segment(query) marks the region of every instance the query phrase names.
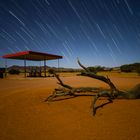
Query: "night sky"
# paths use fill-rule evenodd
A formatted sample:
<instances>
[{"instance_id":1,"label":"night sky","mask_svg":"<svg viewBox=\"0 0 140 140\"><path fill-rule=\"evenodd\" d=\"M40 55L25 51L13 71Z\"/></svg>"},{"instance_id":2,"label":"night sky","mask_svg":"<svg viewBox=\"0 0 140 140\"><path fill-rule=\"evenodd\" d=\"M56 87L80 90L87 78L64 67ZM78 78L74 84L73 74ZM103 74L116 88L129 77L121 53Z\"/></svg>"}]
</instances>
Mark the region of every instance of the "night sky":
<instances>
[{"instance_id":1,"label":"night sky","mask_svg":"<svg viewBox=\"0 0 140 140\"><path fill-rule=\"evenodd\" d=\"M114 66L118 66L129 63L140 62L140 0L0 0L0 56L9 53L13 53L21 51L29 50L49 53L61 55L65 58L59 62L61 67L79 67L76 61L77 57L81 60L81 62L87 66L101 65L110 67ZM24 63L21 61L17 61L11 60L8 65L18 64L22 65ZM48 61L48 66L56 66L57 62L56 60L54 61ZM4 66L4 60L0 58L0 66ZM34 63L28 62L29 65Z\"/></svg>"}]
</instances>

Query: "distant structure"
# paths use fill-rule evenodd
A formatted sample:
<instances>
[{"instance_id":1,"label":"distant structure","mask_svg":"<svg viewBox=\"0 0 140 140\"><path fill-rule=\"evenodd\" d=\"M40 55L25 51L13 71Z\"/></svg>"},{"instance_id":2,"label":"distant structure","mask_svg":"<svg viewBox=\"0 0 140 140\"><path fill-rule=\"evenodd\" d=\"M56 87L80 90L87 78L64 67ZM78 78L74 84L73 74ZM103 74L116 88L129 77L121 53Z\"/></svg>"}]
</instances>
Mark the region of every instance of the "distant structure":
<instances>
[{"instance_id":1,"label":"distant structure","mask_svg":"<svg viewBox=\"0 0 140 140\"><path fill-rule=\"evenodd\" d=\"M3 56L2 57L2 58L7 59L13 59L20 60L24 60L24 65L25 77L27 77L26 62L27 60L34 61L44 61L44 75L46 78L46 62L47 60L51 60L58 59L58 68L59 66L59 59L62 59L63 57L59 55L45 53L32 51L24 51L15 53L9 54L7 54ZM7 69L7 65L5 62L5 69ZM41 73L40 74L41 76Z\"/></svg>"}]
</instances>

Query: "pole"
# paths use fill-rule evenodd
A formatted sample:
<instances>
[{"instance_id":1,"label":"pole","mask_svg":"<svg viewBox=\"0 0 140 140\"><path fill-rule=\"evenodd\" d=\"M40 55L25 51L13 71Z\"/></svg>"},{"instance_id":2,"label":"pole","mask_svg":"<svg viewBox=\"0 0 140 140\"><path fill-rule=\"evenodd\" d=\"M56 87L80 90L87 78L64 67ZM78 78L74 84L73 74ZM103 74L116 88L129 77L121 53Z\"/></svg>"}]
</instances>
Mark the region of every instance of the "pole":
<instances>
[{"instance_id":1,"label":"pole","mask_svg":"<svg viewBox=\"0 0 140 140\"><path fill-rule=\"evenodd\" d=\"M24 59L24 76L26 79L26 56Z\"/></svg>"},{"instance_id":2,"label":"pole","mask_svg":"<svg viewBox=\"0 0 140 140\"><path fill-rule=\"evenodd\" d=\"M44 75L46 78L46 59L44 59Z\"/></svg>"},{"instance_id":3,"label":"pole","mask_svg":"<svg viewBox=\"0 0 140 140\"><path fill-rule=\"evenodd\" d=\"M59 58L58 60L58 73L59 71Z\"/></svg>"},{"instance_id":4,"label":"pole","mask_svg":"<svg viewBox=\"0 0 140 140\"><path fill-rule=\"evenodd\" d=\"M42 75L41 64L41 60L40 62L39 73L40 78Z\"/></svg>"},{"instance_id":5,"label":"pole","mask_svg":"<svg viewBox=\"0 0 140 140\"><path fill-rule=\"evenodd\" d=\"M7 59L5 59L5 79L7 76Z\"/></svg>"}]
</instances>

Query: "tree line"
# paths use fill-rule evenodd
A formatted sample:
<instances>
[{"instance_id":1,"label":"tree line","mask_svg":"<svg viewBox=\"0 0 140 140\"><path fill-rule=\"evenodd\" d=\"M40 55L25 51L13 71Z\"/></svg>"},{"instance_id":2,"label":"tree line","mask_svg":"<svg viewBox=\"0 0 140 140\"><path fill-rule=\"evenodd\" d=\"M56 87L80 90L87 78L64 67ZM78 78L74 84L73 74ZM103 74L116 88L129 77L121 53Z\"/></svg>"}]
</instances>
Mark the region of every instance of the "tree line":
<instances>
[{"instance_id":1,"label":"tree line","mask_svg":"<svg viewBox=\"0 0 140 140\"><path fill-rule=\"evenodd\" d=\"M121 73L122 72L136 72L140 74L140 63L135 63L131 64L127 64L120 66Z\"/></svg>"},{"instance_id":2,"label":"tree line","mask_svg":"<svg viewBox=\"0 0 140 140\"><path fill-rule=\"evenodd\" d=\"M121 72L138 72L136 73L140 74L140 63L134 63L132 64L125 64L120 66L119 68ZM101 71L112 71L116 68L109 68L101 66L91 66L86 68L88 69L88 70L96 74L97 73ZM78 72L82 73L83 71L82 69L66 68L58 68L60 69L56 68L52 68L55 69L56 72ZM23 67L21 66L17 67L14 67L8 68L8 73L13 74L18 74L22 71ZM46 68L49 70L51 67Z\"/></svg>"}]
</instances>

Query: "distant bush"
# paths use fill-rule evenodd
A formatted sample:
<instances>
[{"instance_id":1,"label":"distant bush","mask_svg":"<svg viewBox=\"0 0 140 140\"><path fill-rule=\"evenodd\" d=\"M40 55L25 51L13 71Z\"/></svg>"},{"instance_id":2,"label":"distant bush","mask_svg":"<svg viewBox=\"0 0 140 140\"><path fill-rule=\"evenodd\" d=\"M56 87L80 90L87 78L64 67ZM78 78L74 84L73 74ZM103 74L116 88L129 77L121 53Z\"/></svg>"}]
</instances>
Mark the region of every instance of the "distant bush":
<instances>
[{"instance_id":1,"label":"distant bush","mask_svg":"<svg viewBox=\"0 0 140 140\"><path fill-rule=\"evenodd\" d=\"M17 69L11 69L7 72L10 74L17 74L17 75L21 72Z\"/></svg>"},{"instance_id":2,"label":"distant bush","mask_svg":"<svg viewBox=\"0 0 140 140\"><path fill-rule=\"evenodd\" d=\"M104 71L104 67L98 66L94 66L96 67L88 67L87 69L91 72L95 73L95 74L100 71Z\"/></svg>"},{"instance_id":3,"label":"distant bush","mask_svg":"<svg viewBox=\"0 0 140 140\"><path fill-rule=\"evenodd\" d=\"M91 72L96 73L96 68L94 67L88 67L87 69Z\"/></svg>"},{"instance_id":4,"label":"distant bush","mask_svg":"<svg viewBox=\"0 0 140 140\"><path fill-rule=\"evenodd\" d=\"M128 65L122 65L120 68L121 72L132 72L132 67L131 67Z\"/></svg>"},{"instance_id":5,"label":"distant bush","mask_svg":"<svg viewBox=\"0 0 140 140\"><path fill-rule=\"evenodd\" d=\"M136 71L140 76L140 66L139 66Z\"/></svg>"},{"instance_id":6,"label":"distant bush","mask_svg":"<svg viewBox=\"0 0 140 140\"><path fill-rule=\"evenodd\" d=\"M110 72L113 71L113 68L108 68L109 73Z\"/></svg>"},{"instance_id":7,"label":"distant bush","mask_svg":"<svg viewBox=\"0 0 140 140\"><path fill-rule=\"evenodd\" d=\"M121 72L134 72L132 71L138 72L140 68L140 63L136 63L132 64L122 65L120 68Z\"/></svg>"},{"instance_id":8,"label":"distant bush","mask_svg":"<svg viewBox=\"0 0 140 140\"><path fill-rule=\"evenodd\" d=\"M51 69L48 69L48 73L50 74L54 74L56 72L53 68L49 68Z\"/></svg>"}]
</instances>

